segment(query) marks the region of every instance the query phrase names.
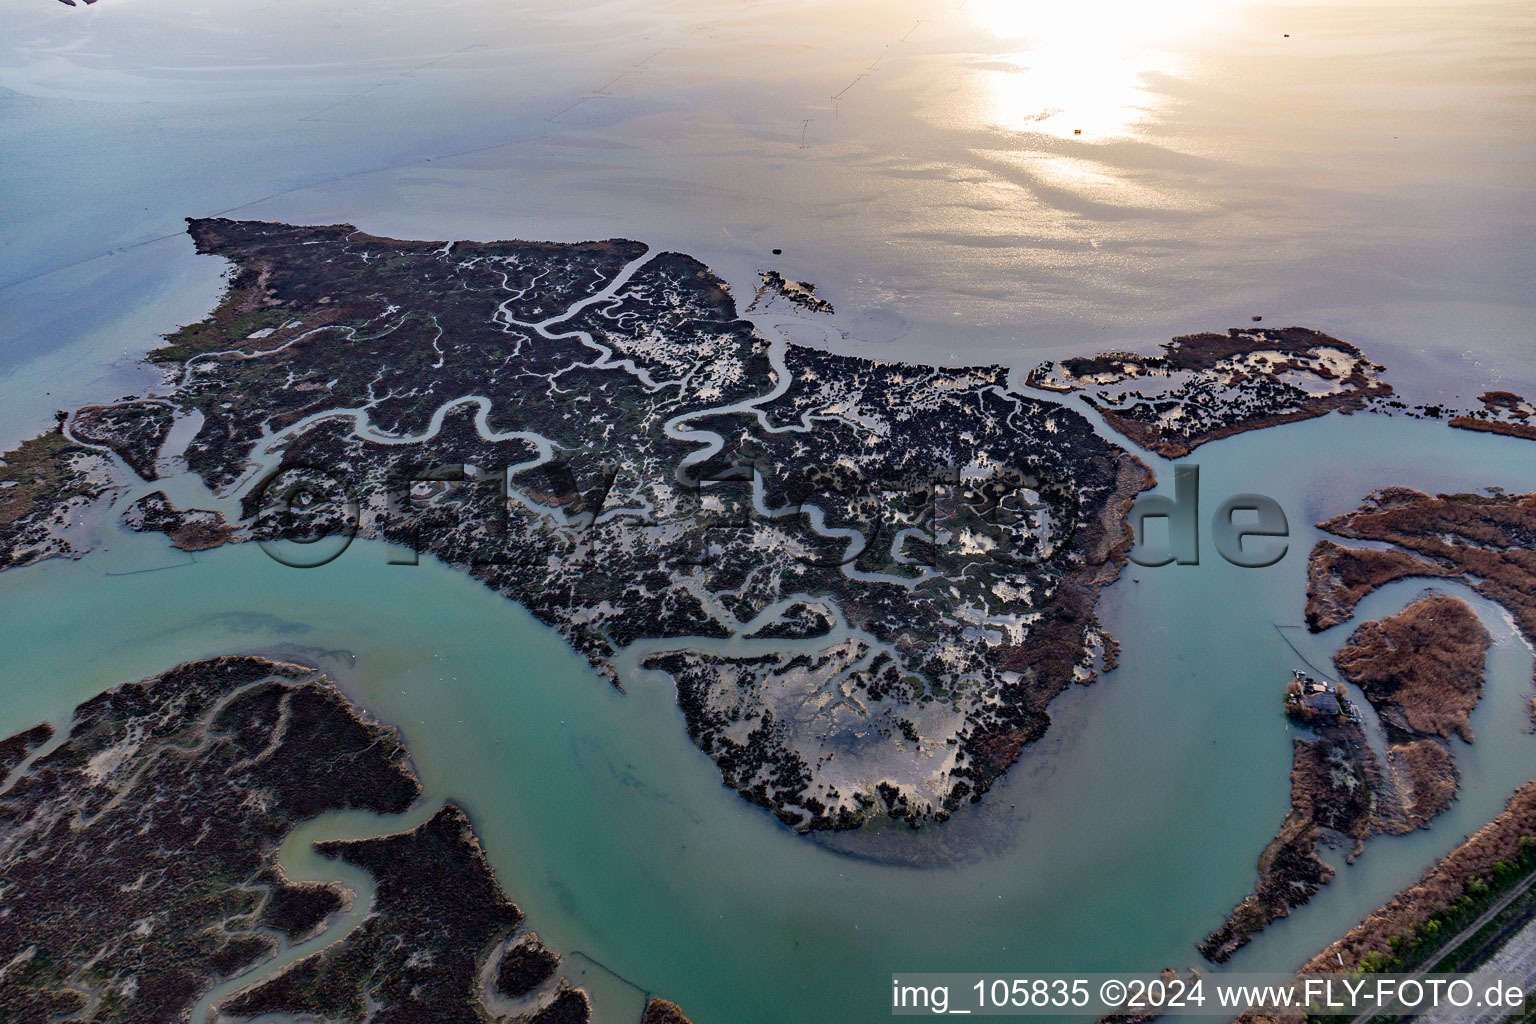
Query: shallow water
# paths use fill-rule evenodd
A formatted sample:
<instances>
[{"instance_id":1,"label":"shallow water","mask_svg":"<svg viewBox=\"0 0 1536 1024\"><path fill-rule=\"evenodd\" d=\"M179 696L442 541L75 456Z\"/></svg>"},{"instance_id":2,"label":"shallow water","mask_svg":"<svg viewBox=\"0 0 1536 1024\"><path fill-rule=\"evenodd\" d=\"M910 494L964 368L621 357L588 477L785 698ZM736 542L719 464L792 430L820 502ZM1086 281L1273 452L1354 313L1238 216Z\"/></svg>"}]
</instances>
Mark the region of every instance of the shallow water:
<instances>
[{"instance_id":1,"label":"shallow water","mask_svg":"<svg viewBox=\"0 0 1536 1024\"><path fill-rule=\"evenodd\" d=\"M1245 324L1250 315L1316 327L1362 344L1422 398L1536 382L1530 339L1533 138L1528 69L1536 46L1536 9L1527 4L1227 3L1029 5L1010 0L643 4L628 0L537 9L359 0L342 8L282 0L256 8L191 8L178 0L137 0L75 8L39 0L0 0L9 27L0 50L0 184L8 229L0 245L0 438L11 440L46 426L61 369L45 357L68 347L71 366L97 368L146 347L205 303L174 300L217 280L218 263L193 258L181 218L217 214L325 224L346 221L398 238L631 238L697 255L746 296L763 267L816 282L837 308L842 350L928 361L994 361L1020 366L1105 345L1147 348L1178 334ZM162 311L155 323L116 321L139 307Z\"/></svg>"},{"instance_id":2,"label":"shallow water","mask_svg":"<svg viewBox=\"0 0 1536 1024\"><path fill-rule=\"evenodd\" d=\"M838 309L832 329L792 327L797 340L875 357L1033 366L1038 360L1250 322L1312 325L1363 345L1413 401L1536 384L1531 324L1533 119L1529 82L1536 10L1527 4L1135 4L1110 17L1090 2L1058 14L997 2L567 4L541 13L469 2L193 7L180 0L111 0L75 9L46 0L0 0L8 29L0 48L0 441L8 444L51 423L52 411L151 387L135 356L214 304L226 266L193 253L181 218L214 214L360 226L374 233L438 239L632 237L699 256L746 297L760 268L814 281ZM324 569L290 570L248 545L190 557L110 527L90 558L1 574L0 733L61 716L98 690L199 656L257 649L320 661L374 714L403 728L428 791L423 812L450 796L468 806L506 888L549 943L586 971L610 1020L632 1020L642 990L678 1000L698 1021L877 1020L892 970L1144 970L1195 963L1194 945L1252 885L1255 859L1285 812L1291 737L1278 702L1299 648L1322 668L1349 626L1318 637L1274 625L1300 625L1311 523L1352 508L1369 488L1402 483L1433 490L1536 487L1529 443L1400 419L1338 416L1222 441L1198 451L1205 509L1241 490L1278 498L1292 523L1291 553L1271 570L1236 570L1207 550L1202 566L1132 570L1104 596L1104 619L1123 644L1122 668L1052 705L1053 726L985 800L942 829L812 842L795 837L720 785L713 765L689 743L665 679L638 672L621 696L518 607L439 565L389 566L383 546L361 543ZM1241 971L1291 967L1346 929L1497 811L1507 793L1536 773L1536 739L1524 734L1531 656L1480 602L1498 637L1457 804L1427 833L1378 839L1307 907L1273 926L1232 964ZM403 824L333 816L300 830L284 853L295 876L338 877L305 843ZM1410 582L1372 596L1362 614L1391 614L1422 589Z\"/></svg>"},{"instance_id":3,"label":"shallow water","mask_svg":"<svg viewBox=\"0 0 1536 1024\"><path fill-rule=\"evenodd\" d=\"M0 605L10 638L0 732L60 715L97 690L205 654L260 650L320 661L370 713L403 729L426 788L425 809L451 797L469 809L504 885L553 948L597 961L629 983L590 969L608 996L610 1020L628 1020L642 990L676 999L703 1021L873 1020L883 1016L888 973L903 970L1145 970L1196 963L1194 945L1252 885L1255 860L1285 812L1291 734L1279 707L1285 681L1299 660L1273 625L1300 624L1309 520L1348 508L1362 489L1390 482L1423 482L1416 461L1432 454L1444 486L1536 487L1536 464L1512 459L1520 443L1408 420L1337 416L1222 441L1198 452L1204 497L1261 489L1279 498L1292 523L1292 552L1271 570L1237 569L1206 556L1200 567L1139 568L1107 593L1104 618L1124 645L1121 669L1053 704L1051 730L984 800L945 829L888 834L880 861L846 855L792 834L721 786L713 765L688 742L670 687L660 675L631 673L620 695L524 611L442 565L388 566L385 546L361 542L324 568L282 567L248 544L183 558L150 538L107 531L104 549L78 562L56 561L0 576ZM1497 636L1487 696L1472 717L1478 743L1458 750L1463 796L1429 833L1379 838L1310 905L1263 935L1231 965L1242 970L1289 967L1331 940L1496 812L1506 794L1536 773L1536 739L1525 732L1532 659L1503 620L1479 605ZM287 846L286 861L303 877L329 877L327 865L304 848L308 840L404 826L356 815L307 825ZM1363 613L1396 612L1422 588L1406 584L1368 599ZM1319 664L1347 629L1323 637L1291 636Z\"/></svg>"}]
</instances>

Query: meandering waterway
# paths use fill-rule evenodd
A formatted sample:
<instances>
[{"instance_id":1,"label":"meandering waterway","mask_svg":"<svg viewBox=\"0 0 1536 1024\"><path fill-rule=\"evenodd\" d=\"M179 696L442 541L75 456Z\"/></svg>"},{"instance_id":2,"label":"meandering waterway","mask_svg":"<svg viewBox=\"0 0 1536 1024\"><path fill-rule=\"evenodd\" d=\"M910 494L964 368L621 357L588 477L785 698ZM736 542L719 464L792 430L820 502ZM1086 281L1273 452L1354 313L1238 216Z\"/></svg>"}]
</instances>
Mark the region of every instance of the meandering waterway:
<instances>
[{"instance_id":1,"label":"meandering waterway","mask_svg":"<svg viewBox=\"0 0 1536 1024\"><path fill-rule=\"evenodd\" d=\"M500 877L541 935L609 993L611 1020L625 1020L637 992L587 961L588 956L640 987L678 1000L704 1021L880 1020L891 970L1144 970L1196 962L1195 944L1249 888L1257 855L1285 812L1291 737L1279 704L1296 658L1273 624L1300 624L1311 521L1353 506L1367 488L1398 482L1433 489L1536 488L1536 467L1519 440L1456 432L1437 423L1341 415L1224 440L1197 451L1205 509L1232 491L1265 491L1281 501L1292 523L1292 551L1273 569L1236 569L1208 552L1200 567L1132 568L1105 596L1104 617L1124 646L1121 669L1053 703L1051 730L985 799L940 829L807 841L720 785L714 765L688 741L667 680L624 663L625 695L608 686L548 628L467 577L436 564L390 565L386 546L362 541L321 569L288 569L250 543L189 556L165 548L163 538L107 529L95 554L0 574L0 609L10 640L0 732L61 716L99 689L202 655L259 650L319 661L373 714L403 729L432 804L451 796L469 808ZM1377 839L1310 904L1261 935L1231 966L1242 970L1289 967L1341 932L1497 811L1507 793L1536 774L1536 737L1526 734L1532 658L1504 620L1480 606L1496 636L1486 697L1471 718L1478 743L1459 752L1463 797L1428 833ZM297 876L336 877L306 842L400 826L355 816L318 820L294 836L284 857ZM1397 611L1421 589L1406 583L1366 600L1362 615ZM1291 636L1323 665L1345 628L1322 637Z\"/></svg>"},{"instance_id":2,"label":"meandering waterway","mask_svg":"<svg viewBox=\"0 0 1536 1024\"><path fill-rule=\"evenodd\" d=\"M757 318L797 341L867 357L1031 367L1040 361L1250 322L1310 325L1360 345L1414 401L1532 385L1529 60L1536 37L1531 5L1230 4L1129 34L1084 3L1079 21L1021 27L1009 0L735 3L565 5L537 16L522 9L367 0L347 9L291 1L197 13L178 0L68 7L45 0L3 0L10 30L0 50L0 184L9 232L0 252L0 436L7 446L50 425L53 411L145 392L158 378L137 357L215 305L227 267L194 254L180 218L224 213L301 223L348 222L389 237L578 239L626 236L700 257L745 297L768 267L814 282L839 311L828 320L777 312ZM613 1020L631 1024L643 989L675 999L701 1022L880 1021L892 970L1144 970L1195 962L1194 945L1250 888L1256 858L1286 811L1291 737L1278 701L1300 651L1322 669L1352 625L1313 638L1300 626L1312 522L1348 510L1372 487L1536 489L1531 443L1358 414L1290 425L1200 448L1203 509L1240 490L1273 495L1291 518L1291 553L1270 570L1236 569L1206 550L1202 566L1131 569L1103 595L1102 617L1124 646L1119 670L1054 702L1051 730L990 793L941 829L800 839L720 785L714 765L688 741L668 683L625 659L627 695L608 686L548 628L470 579L436 564L391 565L384 545L360 542L322 569L289 569L247 544L189 556L109 523L93 555L0 574L0 734L53 718L104 688L203 655L258 650L319 661L367 708L405 731L432 805L450 796L468 806L506 888ZM1531 654L1485 601L1476 606L1496 638L1472 748L1458 748L1463 794L1431 831L1377 839L1307 906L1269 928L1230 965L1238 971L1293 967L1495 814L1514 786L1536 775L1536 738L1527 734ZM300 829L284 853L292 874L365 882L308 851L312 839L395 828L403 823L333 815ZM161 487L180 505L211 506L199 484L185 476L140 487L120 502ZM1396 612L1423 588L1409 581L1367 598L1360 617ZM694 413L667 430L707 446L709 420ZM187 418L167 448L184 447L198 424Z\"/></svg>"}]
</instances>

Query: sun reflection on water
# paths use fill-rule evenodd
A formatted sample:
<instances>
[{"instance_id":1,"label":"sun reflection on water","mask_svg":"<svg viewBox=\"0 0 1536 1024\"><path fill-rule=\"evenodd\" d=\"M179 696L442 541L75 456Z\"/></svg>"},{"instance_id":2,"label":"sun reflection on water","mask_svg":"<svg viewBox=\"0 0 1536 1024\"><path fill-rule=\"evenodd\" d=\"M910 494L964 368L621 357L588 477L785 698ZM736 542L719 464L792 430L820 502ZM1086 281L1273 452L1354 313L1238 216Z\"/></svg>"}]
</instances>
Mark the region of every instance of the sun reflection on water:
<instances>
[{"instance_id":1,"label":"sun reflection on water","mask_svg":"<svg viewBox=\"0 0 1536 1024\"><path fill-rule=\"evenodd\" d=\"M1068 3L1025 0L969 0L965 10L975 24L1003 44L992 66L983 71L985 120L1001 129L1069 137L1079 134L1090 140L1132 135L1155 114L1162 97L1149 86L1149 76L1182 74L1186 58L1182 51L1190 39L1212 25L1223 4L1217 0L1076 0Z\"/></svg>"}]
</instances>

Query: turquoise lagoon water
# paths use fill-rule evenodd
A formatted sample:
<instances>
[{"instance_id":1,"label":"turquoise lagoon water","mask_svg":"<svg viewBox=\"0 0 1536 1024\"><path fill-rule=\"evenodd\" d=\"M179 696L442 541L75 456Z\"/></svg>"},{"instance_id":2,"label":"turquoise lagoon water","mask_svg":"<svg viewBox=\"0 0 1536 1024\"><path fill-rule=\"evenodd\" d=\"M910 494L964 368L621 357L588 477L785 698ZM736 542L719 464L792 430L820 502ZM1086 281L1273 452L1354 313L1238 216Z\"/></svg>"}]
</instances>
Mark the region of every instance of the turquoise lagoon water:
<instances>
[{"instance_id":1,"label":"turquoise lagoon water","mask_svg":"<svg viewBox=\"0 0 1536 1024\"><path fill-rule=\"evenodd\" d=\"M883 1017L891 971L1149 970L1197 963L1194 945L1250 887L1257 855L1285 812L1291 734L1278 706L1285 679L1300 660L1275 625L1299 625L1312 520L1352 507L1364 490L1394 482L1441 489L1536 488L1536 466L1517 440L1480 436L1414 420L1334 416L1219 442L1196 452L1207 510L1226 493L1261 490L1281 500L1293 527L1292 551L1273 569L1238 569L1206 555L1199 567L1134 568L1105 596L1104 617L1125 648L1119 670L1056 701L1051 730L983 801L940 829L860 837L858 857L794 835L720 785L713 765L690 744L663 677L635 672L620 695L521 608L440 565L389 566L386 546L361 542L322 569L288 569L248 544L186 557L149 538L107 530L96 554L0 575L0 612L8 635L0 733L46 718L63 724L71 706L102 688L204 655L255 650L320 662L368 712L403 729L427 791L422 807L396 821L337 815L307 825L284 852L295 875L361 882L306 849L314 838L364 835L413 823L449 797L468 807L503 883L538 931L600 995L603 1020L633 1020L645 991L677 999L700 1021L876 1020ZM1507 794L1536 773L1536 738L1527 734L1532 658L1496 611L1479 605L1496 638L1487 695L1473 716L1477 744L1459 750L1463 796L1430 832L1378 839L1311 904L1272 928L1232 963L1237 970L1290 967L1336 936L1496 812ZM1305 656L1321 666L1348 627L1319 638L1288 631ZM1407 583L1366 601L1368 615L1395 612L1421 589Z\"/></svg>"},{"instance_id":2,"label":"turquoise lagoon water","mask_svg":"<svg viewBox=\"0 0 1536 1024\"><path fill-rule=\"evenodd\" d=\"M178 0L111 0L75 9L46 0L0 0L8 31L0 42L0 442L7 446L50 425L53 411L153 386L136 356L216 302L226 266L194 255L181 218L219 214L312 223L351 221L375 233L424 238L635 238L699 256L745 297L767 265L815 283L839 311L809 342L876 358L1009 364L1017 377L1040 360L1250 322L1309 325L1361 344L1413 402L1536 381L1531 279L1534 6L1520 3L1225 3L1040 5L994 0L583 2L544 6L398 0L201 7ZM1219 442L1198 451L1206 510L1237 490L1272 494L1291 517L1292 552L1271 570L1224 565L1133 570L1104 596L1103 615L1124 646L1120 670L1055 702L1052 728L985 800L941 829L819 842L797 838L720 786L713 765L688 742L666 680L640 673L621 696L519 608L441 566L389 567L383 547L361 543L321 570L285 569L248 545L189 557L110 527L92 556L0 574L0 733L64 715L98 690L201 655L257 650L320 661L368 710L405 731L428 792L421 809L395 822L331 816L297 834L284 856L295 875L365 881L311 855L308 840L405 826L450 797L469 807L505 886L614 1020L632 1021L644 990L678 1000L701 1023L880 1019L892 970L1142 970L1195 963L1194 945L1252 885L1255 858L1284 814L1291 738L1276 698L1301 655L1323 667L1349 627L1315 638L1300 626L1310 523L1352 508L1370 487L1404 483L1430 490L1536 487L1529 444L1402 419L1337 416ZM1536 773L1536 739L1526 735L1531 656L1493 609L1477 606L1498 637L1457 804L1427 833L1379 839L1308 906L1259 937L1234 968L1291 967L1409 881ZM1363 614L1392 613L1422 589L1410 582L1371 597Z\"/></svg>"}]
</instances>

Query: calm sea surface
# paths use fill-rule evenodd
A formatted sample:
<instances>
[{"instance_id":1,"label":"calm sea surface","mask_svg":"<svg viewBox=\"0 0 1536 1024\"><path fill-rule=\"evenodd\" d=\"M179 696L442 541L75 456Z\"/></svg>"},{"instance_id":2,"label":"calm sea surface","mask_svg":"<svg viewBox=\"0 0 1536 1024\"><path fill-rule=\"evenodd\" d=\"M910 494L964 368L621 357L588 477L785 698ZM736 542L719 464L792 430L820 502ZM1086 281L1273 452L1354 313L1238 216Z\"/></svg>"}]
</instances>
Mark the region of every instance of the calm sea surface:
<instances>
[{"instance_id":1,"label":"calm sea surface","mask_svg":"<svg viewBox=\"0 0 1536 1024\"><path fill-rule=\"evenodd\" d=\"M1412 401L1474 396L1493 385L1536 391L1531 335L1536 9L1528 5L1071 5L1071 12L998 2L564 4L534 11L471 2L223 5L117 0L72 9L48 0L0 0L0 439L8 444L48 426L53 411L154 386L137 356L217 300L224 265L193 254L181 218L214 215L357 225L379 234L442 239L631 237L698 255L746 296L760 268L814 281L838 309L831 346L870 357L1009 365L1248 323L1312 325L1363 345ZM1536 489L1531 444L1408 420L1337 416L1219 442L1196 452L1208 508L1229 492L1260 491L1280 499L1292 523L1292 552L1271 570L1220 564L1140 570L1105 594L1104 617L1125 648L1120 670L1052 705L1053 729L985 800L943 829L821 844L794 837L720 785L713 765L688 742L666 680L633 670L620 696L521 609L442 566L389 567L384 547L362 543L322 570L289 570L249 545L188 557L109 526L91 557L0 574L0 734L67 712L99 689L202 655L251 650L319 659L369 711L404 730L429 795L466 804L509 891L617 1021L633 1020L645 990L677 1000L701 1023L883 1019L890 971L1146 970L1195 963L1194 945L1252 885L1255 859L1285 812L1291 738L1277 698L1303 657L1323 668L1349 627L1311 638L1299 626L1312 522L1350 508L1373 486ZM1527 734L1532 657L1496 608L1476 602L1497 640L1472 748L1456 742L1463 796L1430 832L1377 840L1310 905L1266 932L1232 964L1241 971L1294 966L1496 813L1507 793L1536 774L1536 738ZM296 875L340 877L306 842L402 824L333 816L303 830L285 856ZM1362 614L1396 612L1422 589L1407 583L1372 596Z\"/></svg>"},{"instance_id":2,"label":"calm sea surface","mask_svg":"<svg viewBox=\"0 0 1536 1024\"><path fill-rule=\"evenodd\" d=\"M696 254L746 295L762 267L816 282L837 308L843 349L877 356L1017 364L1115 344L1146 348L1176 334L1246 324L1250 315L1332 331L1363 345L1422 397L1474 396L1491 385L1536 383L1531 327L1536 164L1536 8L1529 4L1268 4L886 0L516 4L366 0L218 5L177 0L112 0L73 9L50 0L0 0L6 27L0 46L0 441L38 430L58 406L94 399L132 381L131 357L215 298L221 265L193 256L181 219L216 214L304 222L351 221L374 233L426 238L634 238Z\"/></svg>"}]
</instances>

